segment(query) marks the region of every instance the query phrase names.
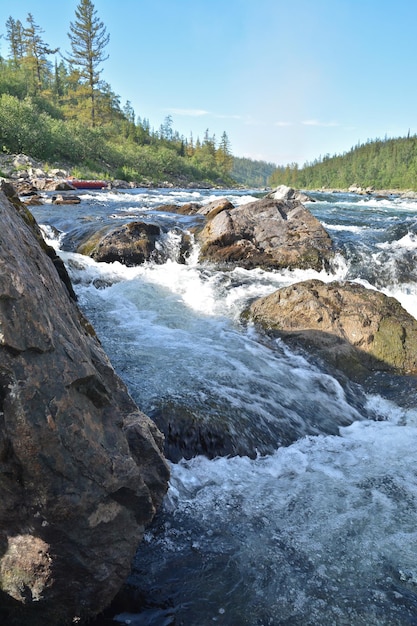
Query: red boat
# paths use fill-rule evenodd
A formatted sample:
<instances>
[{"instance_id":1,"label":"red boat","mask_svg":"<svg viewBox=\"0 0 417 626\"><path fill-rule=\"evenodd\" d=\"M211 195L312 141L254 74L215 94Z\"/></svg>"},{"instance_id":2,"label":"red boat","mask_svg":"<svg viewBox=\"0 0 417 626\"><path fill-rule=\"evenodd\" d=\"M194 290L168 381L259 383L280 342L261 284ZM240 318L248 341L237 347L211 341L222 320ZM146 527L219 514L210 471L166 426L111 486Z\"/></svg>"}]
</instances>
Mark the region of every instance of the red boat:
<instances>
[{"instance_id":1,"label":"red boat","mask_svg":"<svg viewBox=\"0 0 417 626\"><path fill-rule=\"evenodd\" d=\"M70 179L66 182L71 185L77 189L102 189L108 187L108 182L101 180L88 180L74 179Z\"/></svg>"}]
</instances>

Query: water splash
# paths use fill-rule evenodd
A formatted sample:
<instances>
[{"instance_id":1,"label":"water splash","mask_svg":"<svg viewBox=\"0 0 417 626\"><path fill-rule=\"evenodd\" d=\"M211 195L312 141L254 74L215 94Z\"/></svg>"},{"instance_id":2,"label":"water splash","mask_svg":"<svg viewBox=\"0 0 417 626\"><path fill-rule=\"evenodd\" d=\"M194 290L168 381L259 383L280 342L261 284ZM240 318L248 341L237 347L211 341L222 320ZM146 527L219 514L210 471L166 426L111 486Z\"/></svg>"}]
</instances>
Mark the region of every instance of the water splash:
<instances>
[{"instance_id":1,"label":"water splash","mask_svg":"<svg viewBox=\"0 0 417 626\"><path fill-rule=\"evenodd\" d=\"M254 328L240 325L240 313L252 299L305 278L356 280L395 296L416 316L415 223L417 212L413 202L360 199L347 195L308 205L331 230L339 253L330 272L266 272L262 270L218 272L210 264L198 265L196 247L185 263L178 263L178 239L175 230L167 236L168 260L160 266L150 263L133 269L117 264L101 264L76 254L62 253L78 291L81 306L87 312L114 364L142 408L155 415L159 410L185 408L206 419L210 429L218 421L230 423L230 434L238 443L252 441L251 455L210 459L200 456L173 464L171 484L165 507L147 533L137 557L131 581L146 599L142 613L121 613L116 620L138 624L161 623L265 625L312 625L399 626L416 623L417 607L416 533L417 479L414 462L417 441L415 389L409 389L404 408L379 394L366 395L358 388L348 388L304 356L258 334ZM153 192L108 196L91 194L87 210L95 221L132 209L131 214L154 211L156 202L190 201L189 192L157 190ZM58 216L56 207L47 215L46 224L65 230L67 222L85 219L86 210ZM207 201L218 196L210 192L195 191L191 201ZM61 240L49 231L49 239L58 248ZM235 202L245 202L244 193Z\"/></svg>"},{"instance_id":2,"label":"water splash","mask_svg":"<svg viewBox=\"0 0 417 626\"><path fill-rule=\"evenodd\" d=\"M147 541L139 551L133 579L151 594L157 576L159 591L171 599L176 619L192 624L210 624L222 606L225 624L353 624L361 626L387 626L414 623L417 598L415 555L417 547L417 533L414 522L417 505L417 474L409 469L417 441L414 410L413 425L402 415L402 427L393 422L358 422L342 430L341 437L308 437L271 455L253 460L242 458L208 460L201 457L172 466L171 484L163 515L147 536ZM150 558L155 558L155 546L158 556L149 579ZM184 574L187 568L200 573L187 578ZM199 598L198 607L194 603L185 604L186 598ZM179 579L173 580L168 573L176 570Z\"/></svg>"}]
</instances>

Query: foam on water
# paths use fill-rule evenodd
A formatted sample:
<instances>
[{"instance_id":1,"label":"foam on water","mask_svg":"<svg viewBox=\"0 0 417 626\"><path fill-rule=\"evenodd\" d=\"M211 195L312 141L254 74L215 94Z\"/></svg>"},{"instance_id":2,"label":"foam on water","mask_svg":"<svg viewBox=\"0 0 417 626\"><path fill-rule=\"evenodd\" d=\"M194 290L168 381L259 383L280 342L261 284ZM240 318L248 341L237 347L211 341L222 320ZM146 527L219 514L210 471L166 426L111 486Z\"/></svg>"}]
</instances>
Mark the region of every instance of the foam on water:
<instances>
[{"instance_id":1,"label":"foam on water","mask_svg":"<svg viewBox=\"0 0 417 626\"><path fill-rule=\"evenodd\" d=\"M240 324L240 314L251 300L298 281L315 278L325 281L348 278L394 296L417 318L417 282L413 278L416 242L408 212L417 211L417 203L353 198L342 206L311 203L311 210L335 220L334 230L345 254L338 254L330 271L275 271L235 269L225 273L197 263L197 247L186 264L177 263L178 236L173 230L162 243L174 250L168 263L128 268L118 263L106 264L69 252L62 253L75 285L80 304L94 325L106 351L142 409L151 413L161 398L230 424L230 431L238 439L252 442L259 456L209 459L198 457L172 465L171 485L165 504L140 549L133 575L135 584L151 599L147 614L118 616L120 623L179 623L202 626L214 623L244 626L312 625L398 626L417 624L417 527L417 473L414 462L417 443L417 411L411 401L404 409L379 395L366 395L358 388L349 388L281 342L259 335L254 327ZM173 202L207 202L220 196L210 192L147 190L141 192L88 194L89 202L108 203L108 214ZM62 235L48 226L48 241L58 249ZM231 198L234 205L255 199L250 193ZM382 241L380 226L387 229L386 241ZM267 436L270 454L263 453Z\"/></svg>"},{"instance_id":2,"label":"foam on water","mask_svg":"<svg viewBox=\"0 0 417 626\"><path fill-rule=\"evenodd\" d=\"M59 232L55 230L49 225L39 225L46 243L52 247L57 251L59 251L62 241L64 234Z\"/></svg>"},{"instance_id":3,"label":"foam on water","mask_svg":"<svg viewBox=\"0 0 417 626\"><path fill-rule=\"evenodd\" d=\"M403 198L377 198L374 196L370 196L355 202L359 207L374 208L391 211L394 205L396 210L401 211L417 211L417 202L414 200Z\"/></svg>"},{"instance_id":4,"label":"foam on water","mask_svg":"<svg viewBox=\"0 0 417 626\"><path fill-rule=\"evenodd\" d=\"M66 265L73 283L80 289L83 287L92 285L96 288L102 288L110 286L115 283L132 280L141 274L141 267L127 267L119 262L107 263L95 261L90 257L60 250L59 253Z\"/></svg>"},{"instance_id":5,"label":"foam on water","mask_svg":"<svg viewBox=\"0 0 417 626\"><path fill-rule=\"evenodd\" d=\"M417 536L415 517L417 506L417 472L411 469L417 443L416 410L383 422L357 422L343 429L340 436L307 437L271 455L253 460L242 458L208 460L201 457L172 466L171 486L165 504L170 523L149 532L147 539L157 546L161 560L158 567L163 572L178 565L179 545L186 555L189 544L193 546L204 572L194 580L184 579L185 591L176 590L180 599L198 597L201 584L205 582L204 611L200 624L209 624L221 605L225 616L223 624L354 624L358 626L405 624L412 623L417 595L417 568L416 564ZM192 607L178 608L178 617L194 625ZM215 591L211 591L212 577L216 576Z\"/></svg>"},{"instance_id":6,"label":"foam on water","mask_svg":"<svg viewBox=\"0 0 417 626\"><path fill-rule=\"evenodd\" d=\"M285 350L279 342L272 344L258 336L252 327L244 329L240 322L240 312L254 294L271 290L270 274L261 271L246 290L243 282L248 279L245 272L213 273L201 267L177 264L171 261L161 266L150 264L135 268L126 268L117 263L110 264L96 263L90 259L66 253L66 259L76 285L80 303L95 327L114 365L130 387L133 396L145 412L155 411L164 402L186 405L217 427L217 422L227 421L229 432L234 439L240 434L246 450L270 450L280 443L292 441L305 433L336 432L338 426L362 418L359 395L353 403L337 381L314 367L301 357Z\"/></svg>"},{"instance_id":7,"label":"foam on water","mask_svg":"<svg viewBox=\"0 0 417 626\"><path fill-rule=\"evenodd\" d=\"M80 194L83 200L88 200L94 202L102 202L114 205L121 204L125 205L130 203L153 207L163 204L170 203L176 203L195 202L200 201L202 195L199 191L177 190L166 190L160 189L156 190L152 190L144 189L124 190L113 190L90 193L86 192Z\"/></svg>"},{"instance_id":8,"label":"foam on water","mask_svg":"<svg viewBox=\"0 0 417 626\"><path fill-rule=\"evenodd\" d=\"M328 230L337 232L344 231L355 233L360 233L369 230L369 226L346 225L340 224L334 224L322 222L323 227Z\"/></svg>"},{"instance_id":9,"label":"foam on water","mask_svg":"<svg viewBox=\"0 0 417 626\"><path fill-rule=\"evenodd\" d=\"M247 270L239 268L224 272L212 271L210 264L202 265L198 263L199 246L195 245L185 265L170 259L164 264L158 265L151 262L135 267L126 267L118 262L110 263L98 263L89 257L73 253L59 252L69 267L74 283L93 284L98 281L102 286L116 282L138 279L160 286L179 297L186 306L205 315L223 315L236 320L251 300L271 293L277 289L294 283L312 279L328 282L345 278L349 267L345 259L339 254L335 255L330 272L325 269L318 271L312 269L298 270L265 271L261 269ZM177 233L171 231L165 237L168 246L179 249L181 238ZM48 241L58 249L60 237Z\"/></svg>"},{"instance_id":10,"label":"foam on water","mask_svg":"<svg viewBox=\"0 0 417 626\"><path fill-rule=\"evenodd\" d=\"M384 250L396 250L417 251L417 234L409 232L398 240L387 242L377 243L376 246L377 247Z\"/></svg>"},{"instance_id":11,"label":"foam on water","mask_svg":"<svg viewBox=\"0 0 417 626\"><path fill-rule=\"evenodd\" d=\"M126 205L132 204L131 210L137 210L137 205L147 209L154 209L160 205L167 204L183 204L192 202L204 204L217 200L221 197L227 198L236 206L257 200L257 198L249 193L236 193L236 190L225 190L220 193L215 193L207 191L164 189L153 190L145 189L133 190L117 190L101 191L97 193L82 192L81 196L83 200L94 202L98 201L114 205L123 205L123 209L126 210Z\"/></svg>"}]
</instances>

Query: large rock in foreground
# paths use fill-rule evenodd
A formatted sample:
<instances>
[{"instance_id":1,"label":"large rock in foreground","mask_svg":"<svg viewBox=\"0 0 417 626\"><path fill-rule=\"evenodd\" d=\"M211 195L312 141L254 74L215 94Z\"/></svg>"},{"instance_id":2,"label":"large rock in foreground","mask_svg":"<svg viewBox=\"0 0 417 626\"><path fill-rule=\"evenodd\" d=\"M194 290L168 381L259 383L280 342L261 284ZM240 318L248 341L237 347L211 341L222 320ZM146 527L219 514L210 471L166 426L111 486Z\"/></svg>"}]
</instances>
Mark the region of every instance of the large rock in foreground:
<instances>
[{"instance_id":1,"label":"large rock in foreground","mask_svg":"<svg viewBox=\"0 0 417 626\"><path fill-rule=\"evenodd\" d=\"M112 368L91 327L82 315L57 272L64 272L62 266L45 253L37 227L28 211L14 198L12 203L0 192L1 239L0 254L0 586L0 624L59 626L85 621L108 605L129 573L131 561L146 525L150 522L167 489L168 469L162 454L162 436L150 419L140 412Z\"/></svg>"},{"instance_id":2,"label":"large rock in foreground","mask_svg":"<svg viewBox=\"0 0 417 626\"><path fill-rule=\"evenodd\" d=\"M256 324L276 333L288 340L293 341L315 351L328 362L355 379L360 379L373 371L389 371L401 374L417 374L417 321L405 311L397 300L375 290L367 289L360 284L336 282L327 284L317 280L309 280L279 290L252 303L249 314Z\"/></svg>"},{"instance_id":3,"label":"large rock in foreground","mask_svg":"<svg viewBox=\"0 0 417 626\"><path fill-rule=\"evenodd\" d=\"M236 265L249 269L259 266L266 269L295 268L311 268L319 270L333 257L332 242L328 234L318 220L298 201L285 201L272 198L265 198L233 209L227 208L217 213L207 223L198 236L201 246L201 259L221 263Z\"/></svg>"}]
</instances>

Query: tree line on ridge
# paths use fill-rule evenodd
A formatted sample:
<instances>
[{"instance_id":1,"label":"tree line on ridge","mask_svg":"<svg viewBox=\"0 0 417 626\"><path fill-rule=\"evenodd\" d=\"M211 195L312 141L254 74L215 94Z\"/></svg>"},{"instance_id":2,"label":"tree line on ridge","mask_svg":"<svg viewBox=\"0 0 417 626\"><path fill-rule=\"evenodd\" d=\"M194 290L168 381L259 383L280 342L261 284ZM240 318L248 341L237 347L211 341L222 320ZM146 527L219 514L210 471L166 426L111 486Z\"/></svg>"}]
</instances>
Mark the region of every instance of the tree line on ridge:
<instances>
[{"instance_id":1,"label":"tree line on ridge","mask_svg":"<svg viewBox=\"0 0 417 626\"><path fill-rule=\"evenodd\" d=\"M270 184L274 186L282 184L301 189L347 189L352 185L364 188L369 187L380 190L417 190L417 136L408 134L406 137L369 140L365 143L357 145L345 154L331 156L327 155L318 159L311 163L307 163L301 168L295 163L277 168L271 175Z\"/></svg>"}]
</instances>

